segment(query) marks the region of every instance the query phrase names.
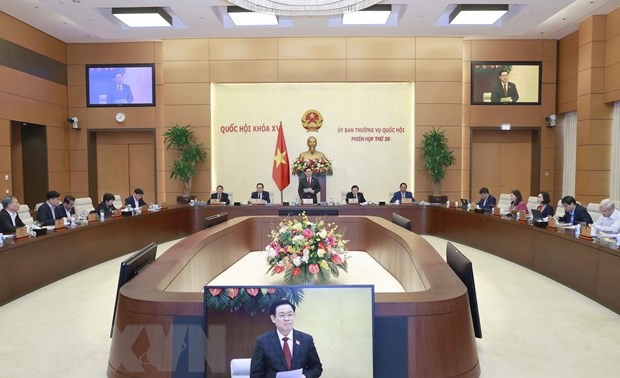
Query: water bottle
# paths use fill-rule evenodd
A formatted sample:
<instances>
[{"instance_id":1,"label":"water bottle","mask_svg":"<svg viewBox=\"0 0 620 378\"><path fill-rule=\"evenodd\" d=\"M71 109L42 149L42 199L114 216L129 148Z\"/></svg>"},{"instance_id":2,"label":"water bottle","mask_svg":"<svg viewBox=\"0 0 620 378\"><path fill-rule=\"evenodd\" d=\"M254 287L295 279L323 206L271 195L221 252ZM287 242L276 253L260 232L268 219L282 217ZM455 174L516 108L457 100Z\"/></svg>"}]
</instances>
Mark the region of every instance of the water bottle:
<instances>
[{"instance_id":1,"label":"water bottle","mask_svg":"<svg viewBox=\"0 0 620 378\"><path fill-rule=\"evenodd\" d=\"M332 197L330 197L329 202L329 206L334 206L334 201Z\"/></svg>"},{"instance_id":2,"label":"water bottle","mask_svg":"<svg viewBox=\"0 0 620 378\"><path fill-rule=\"evenodd\" d=\"M100 218L100 220L102 223L105 219L105 215L103 210L101 210L99 214Z\"/></svg>"},{"instance_id":3,"label":"water bottle","mask_svg":"<svg viewBox=\"0 0 620 378\"><path fill-rule=\"evenodd\" d=\"M449 208L450 207L450 203L449 199L446 203L446 208Z\"/></svg>"}]
</instances>

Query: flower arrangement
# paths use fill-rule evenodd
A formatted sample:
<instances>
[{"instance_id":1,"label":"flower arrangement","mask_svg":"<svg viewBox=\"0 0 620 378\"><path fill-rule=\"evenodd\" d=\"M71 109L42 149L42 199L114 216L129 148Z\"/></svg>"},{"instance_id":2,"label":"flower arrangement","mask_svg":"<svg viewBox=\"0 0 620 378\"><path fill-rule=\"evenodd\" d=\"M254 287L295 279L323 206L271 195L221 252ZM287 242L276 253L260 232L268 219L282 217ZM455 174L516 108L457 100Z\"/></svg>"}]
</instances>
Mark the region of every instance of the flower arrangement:
<instances>
[{"instance_id":1,"label":"flower arrangement","mask_svg":"<svg viewBox=\"0 0 620 378\"><path fill-rule=\"evenodd\" d=\"M253 316L257 313L265 313L269 312L271 304L282 299L286 299L297 307L303 300L304 296L304 292L302 288L279 287L256 288L242 287L224 287L220 288L216 287L209 287L205 292L205 298L208 311L225 312L232 312L243 311Z\"/></svg>"},{"instance_id":2,"label":"flower arrangement","mask_svg":"<svg viewBox=\"0 0 620 378\"><path fill-rule=\"evenodd\" d=\"M333 168L331 160L326 158L310 159L307 160L302 158L300 159L298 158L292 165L292 175L299 175L304 173L307 168L311 168L314 174L319 175L333 175Z\"/></svg>"},{"instance_id":3,"label":"flower arrangement","mask_svg":"<svg viewBox=\"0 0 620 378\"><path fill-rule=\"evenodd\" d=\"M341 269L347 273L347 263L348 253L345 247L347 242L337 230L337 225L320 220L316 223L310 222L306 214L302 212L300 221L288 219L281 222L276 230L271 231L272 240L265 248L267 262L269 266L267 272L272 275L284 273L284 281L289 284L307 284L316 280L322 283L327 283L331 277L338 277Z\"/></svg>"},{"instance_id":4,"label":"flower arrangement","mask_svg":"<svg viewBox=\"0 0 620 378\"><path fill-rule=\"evenodd\" d=\"M502 71L503 70L507 70L509 73L512 69L512 65L498 64L475 64L474 66L474 70L477 71L485 72L498 73Z\"/></svg>"}]
</instances>

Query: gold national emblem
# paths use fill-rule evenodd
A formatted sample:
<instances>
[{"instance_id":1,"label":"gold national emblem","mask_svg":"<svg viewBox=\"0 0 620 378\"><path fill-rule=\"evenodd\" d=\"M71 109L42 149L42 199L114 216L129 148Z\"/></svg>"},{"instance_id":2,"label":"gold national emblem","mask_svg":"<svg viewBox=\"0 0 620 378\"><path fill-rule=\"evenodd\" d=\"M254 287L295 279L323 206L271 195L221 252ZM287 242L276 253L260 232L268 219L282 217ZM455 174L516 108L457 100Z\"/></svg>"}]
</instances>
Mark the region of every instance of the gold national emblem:
<instances>
[{"instance_id":1,"label":"gold national emblem","mask_svg":"<svg viewBox=\"0 0 620 378\"><path fill-rule=\"evenodd\" d=\"M323 118L320 112L312 109L305 112L302 117L301 121L304 128L308 131L318 131L322 126L323 122Z\"/></svg>"}]
</instances>

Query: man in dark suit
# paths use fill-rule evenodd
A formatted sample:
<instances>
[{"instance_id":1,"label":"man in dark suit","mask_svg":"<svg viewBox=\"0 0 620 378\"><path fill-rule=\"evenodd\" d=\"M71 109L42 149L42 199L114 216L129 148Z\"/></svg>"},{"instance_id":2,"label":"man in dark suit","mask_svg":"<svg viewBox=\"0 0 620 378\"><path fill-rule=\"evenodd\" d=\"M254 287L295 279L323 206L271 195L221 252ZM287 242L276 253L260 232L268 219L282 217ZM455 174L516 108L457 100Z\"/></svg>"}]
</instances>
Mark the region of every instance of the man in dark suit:
<instances>
[{"instance_id":1,"label":"man in dark suit","mask_svg":"<svg viewBox=\"0 0 620 378\"><path fill-rule=\"evenodd\" d=\"M55 215L56 219L66 218L70 220L72 216L75 216L75 208L74 210L75 199L73 196L69 195L64 197L63 202L61 205L56 206L55 211Z\"/></svg>"},{"instance_id":2,"label":"man in dark suit","mask_svg":"<svg viewBox=\"0 0 620 378\"><path fill-rule=\"evenodd\" d=\"M317 178L313 177L313 172L311 168L307 168L304 172L305 176L299 179L298 192L299 196L302 200L305 199L312 199L314 204L318 203L317 199L317 195L321 190L321 188Z\"/></svg>"},{"instance_id":3,"label":"man in dark suit","mask_svg":"<svg viewBox=\"0 0 620 378\"><path fill-rule=\"evenodd\" d=\"M211 205L211 200L212 200L216 199L220 201L220 204L224 204L229 205L230 201L227 193L223 192L224 189L222 185L218 185L216 189L216 193L213 193L207 203Z\"/></svg>"},{"instance_id":4,"label":"man in dark suit","mask_svg":"<svg viewBox=\"0 0 620 378\"><path fill-rule=\"evenodd\" d=\"M119 72L115 74L114 80L114 84L111 89L107 95L106 99L108 104L129 104L133 103L133 97L131 89L129 85L123 83L124 74Z\"/></svg>"},{"instance_id":5,"label":"man in dark suit","mask_svg":"<svg viewBox=\"0 0 620 378\"><path fill-rule=\"evenodd\" d=\"M0 233L8 234L15 233L17 227L21 227L25 226L17 213L18 209L19 211L20 204L15 196L7 196L3 198L1 203L3 208L0 211Z\"/></svg>"},{"instance_id":6,"label":"man in dark suit","mask_svg":"<svg viewBox=\"0 0 620 378\"><path fill-rule=\"evenodd\" d=\"M491 97L491 103L515 103L519 98L519 96L516 85L513 83L508 81L509 76L509 72L506 70L501 70L499 77L500 81L492 88Z\"/></svg>"},{"instance_id":7,"label":"man in dark suit","mask_svg":"<svg viewBox=\"0 0 620 378\"><path fill-rule=\"evenodd\" d=\"M270 308L270 318L275 325L276 329L263 334L257 338L253 355L251 361L250 378L275 378L278 372L303 369L303 373L299 378L317 378L321 376L323 368L311 335L293 329L295 312L295 306L286 300L280 300L273 303Z\"/></svg>"},{"instance_id":8,"label":"man in dark suit","mask_svg":"<svg viewBox=\"0 0 620 378\"><path fill-rule=\"evenodd\" d=\"M479 190L480 198L481 198L477 205L480 209L489 210L490 210L497 205L497 201L495 197L491 195L490 194L488 188L484 187L483 187Z\"/></svg>"},{"instance_id":9,"label":"man in dark suit","mask_svg":"<svg viewBox=\"0 0 620 378\"><path fill-rule=\"evenodd\" d=\"M359 192L359 188L357 185L353 185L350 192L346 194L346 195L345 199L348 204L352 199L357 201L357 203L365 203L366 201L363 194Z\"/></svg>"},{"instance_id":10,"label":"man in dark suit","mask_svg":"<svg viewBox=\"0 0 620 378\"><path fill-rule=\"evenodd\" d=\"M590 215L585 208L577 204L575 198L571 196L566 196L562 198L561 203L565 210L565 215L560 218L559 221L570 224L575 225L581 223L585 223L589 225L593 223L593 221Z\"/></svg>"},{"instance_id":11,"label":"man in dark suit","mask_svg":"<svg viewBox=\"0 0 620 378\"><path fill-rule=\"evenodd\" d=\"M135 209L135 208L139 208L142 206L146 205L146 203L143 199L144 191L140 188L135 188L133 194L126 198L124 202L125 206L130 206Z\"/></svg>"},{"instance_id":12,"label":"man in dark suit","mask_svg":"<svg viewBox=\"0 0 620 378\"><path fill-rule=\"evenodd\" d=\"M269 192L265 192L264 190L264 186L261 182L256 185L256 191L251 193L251 199L261 199L267 203L271 203L270 202Z\"/></svg>"},{"instance_id":13,"label":"man in dark suit","mask_svg":"<svg viewBox=\"0 0 620 378\"><path fill-rule=\"evenodd\" d=\"M55 209L60 203L60 193L56 191L49 191L46 195L46 202L40 205L37 211L37 219L41 226L45 226L54 225L56 220L55 213Z\"/></svg>"},{"instance_id":14,"label":"man in dark suit","mask_svg":"<svg viewBox=\"0 0 620 378\"><path fill-rule=\"evenodd\" d=\"M395 203L398 199L399 203L402 203L403 198L410 198L412 202L416 200L413 197L412 192L407 191L407 184L403 182L403 183L400 184L400 191L394 193L393 197L391 198L390 203Z\"/></svg>"}]
</instances>

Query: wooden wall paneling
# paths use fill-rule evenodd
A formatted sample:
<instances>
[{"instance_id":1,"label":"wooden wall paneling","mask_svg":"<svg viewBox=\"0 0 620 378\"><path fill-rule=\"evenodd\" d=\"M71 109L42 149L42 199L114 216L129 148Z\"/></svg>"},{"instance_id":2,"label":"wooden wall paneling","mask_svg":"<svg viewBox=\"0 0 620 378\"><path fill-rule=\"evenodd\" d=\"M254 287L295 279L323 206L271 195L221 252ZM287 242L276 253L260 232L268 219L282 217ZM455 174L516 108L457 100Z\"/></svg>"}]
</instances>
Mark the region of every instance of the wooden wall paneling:
<instances>
[{"instance_id":1,"label":"wooden wall paneling","mask_svg":"<svg viewBox=\"0 0 620 378\"><path fill-rule=\"evenodd\" d=\"M542 60L542 40L502 40L473 40L471 43L471 61L491 61L495 60L510 61L538 61Z\"/></svg>"},{"instance_id":2,"label":"wooden wall paneling","mask_svg":"<svg viewBox=\"0 0 620 378\"><path fill-rule=\"evenodd\" d=\"M385 59L365 60L356 60L348 59L346 62L346 77L349 82L355 81L364 82L407 82L414 81L415 75L415 60L389 60Z\"/></svg>"},{"instance_id":3,"label":"wooden wall paneling","mask_svg":"<svg viewBox=\"0 0 620 378\"><path fill-rule=\"evenodd\" d=\"M452 60L456 60L461 61L463 57L463 38L459 37L416 37L416 59L429 59Z\"/></svg>"},{"instance_id":4,"label":"wooden wall paneling","mask_svg":"<svg viewBox=\"0 0 620 378\"><path fill-rule=\"evenodd\" d=\"M274 38L226 38L222 39L210 39L210 61L247 60L272 60L277 59L279 39ZM296 49L300 49L297 45Z\"/></svg>"},{"instance_id":5,"label":"wooden wall paneling","mask_svg":"<svg viewBox=\"0 0 620 378\"><path fill-rule=\"evenodd\" d=\"M470 175L471 185L470 183L471 198L477 198L478 194L480 188L485 187L489 189L489 192L498 198L500 193L500 147L499 143L494 143L474 142L471 146L471 162Z\"/></svg>"},{"instance_id":6,"label":"wooden wall paneling","mask_svg":"<svg viewBox=\"0 0 620 378\"><path fill-rule=\"evenodd\" d=\"M251 60L247 61L239 60L240 61L232 60L229 61L219 60L213 61L209 64L211 70L210 74L211 82L216 83L266 83L278 81L278 60Z\"/></svg>"},{"instance_id":7,"label":"wooden wall paneling","mask_svg":"<svg viewBox=\"0 0 620 378\"><path fill-rule=\"evenodd\" d=\"M163 78L165 83L196 83L209 82L210 68L209 61L170 61L163 63Z\"/></svg>"},{"instance_id":8,"label":"wooden wall paneling","mask_svg":"<svg viewBox=\"0 0 620 378\"><path fill-rule=\"evenodd\" d=\"M73 64L88 64L92 63L105 64L134 63L150 63L154 62L155 54L155 45L162 42L122 42L117 43L103 43L67 44L67 61Z\"/></svg>"},{"instance_id":9,"label":"wooden wall paneling","mask_svg":"<svg viewBox=\"0 0 620 378\"><path fill-rule=\"evenodd\" d=\"M335 38L279 38L277 45L277 59L281 61L284 60L314 60L318 61L325 60L341 60L346 59L346 46L347 40L344 38L337 37Z\"/></svg>"},{"instance_id":10,"label":"wooden wall paneling","mask_svg":"<svg viewBox=\"0 0 620 378\"><path fill-rule=\"evenodd\" d=\"M143 189L145 193L145 200L148 202L156 202L157 195L155 173L155 152L152 140L149 144L128 144L128 150L129 172L128 170L129 182L128 187L126 192L120 193L124 198L134 191L134 189L138 187Z\"/></svg>"},{"instance_id":11,"label":"wooden wall paneling","mask_svg":"<svg viewBox=\"0 0 620 378\"><path fill-rule=\"evenodd\" d=\"M128 145L112 144L97 144L97 172L98 180L97 197L93 199L93 203L99 203L103 194L107 192L121 195L126 192L129 187L129 150Z\"/></svg>"},{"instance_id":12,"label":"wooden wall paneling","mask_svg":"<svg viewBox=\"0 0 620 378\"><path fill-rule=\"evenodd\" d=\"M347 70L346 64L346 60L317 60L279 60L277 64L278 82L338 82L347 80L346 74Z\"/></svg>"},{"instance_id":13,"label":"wooden wall paneling","mask_svg":"<svg viewBox=\"0 0 620 378\"><path fill-rule=\"evenodd\" d=\"M49 35L27 24L12 17L5 13L0 12L0 37L53 59L63 63L67 63L67 48L64 42Z\"/></svg>"},{"instance_id":14,"label":"wooden wall paneling","mask_svg":"<svg viewBox=\"0 0 620 378\"><path fill-rule=\"evenodd\" d=\"M501 143L500 148L500 192L507 193L514 189L520 189L525 201L530 194L531 182L531 172L532 150L531 143Z\"/></svg>"},{"instance_id":15,"label":"wooden wall paneling","mask_svg":"<svg viewBox=\"0 0 620 378\"><path fill-rule=\"evenodd\" d=\"M348 60L362 60L366 59L371 60L414 60L416 57L416 37L349 37L346 41L346 56Z\"/></svg>"},{"instance_id":16,"label":"wooden wall paneling","mask_svg":"<svg viewBox=\"0 0 620 378\"><path fill-rule=\"evenodd\" d=\"M10 128L10 136L11 140L10 147L10 163L11 165L9 178L12 185L7 185L1 194L8 194L12 193L13 195L17 196L20 201L24 200L23 166L21 132L21 124L17 122L9 122L7 128ZM7 189L11 193L6 193Z\"/></svg>"},{"instance_id":17,"label":"wooden wall paneling","mask_svg":"<svg viewBox=\"0 0 620 378\"><path fill-rule=\"evenodd\" d=\"M211 40L207 39L169 39L162 41L162 57L163 61L181 61L204 60L210 60L210 46Z\"/></svg>"},{"instance_id":18,"label":"wooden wall paneling","mask_svg":"<svg viewBox=\"0 0 620 378\"><path fill-rule=\"evenodd\" d=\"M190 124L193 126L203 126L210 125L211 109L210 105L206 104L190 105L165 105L164 107L163 124L165 129L171 125L176 123L181 124ZM163 139L161 143L157 143L158 146L163 146Z\"/></svg>"}]
</instances>

